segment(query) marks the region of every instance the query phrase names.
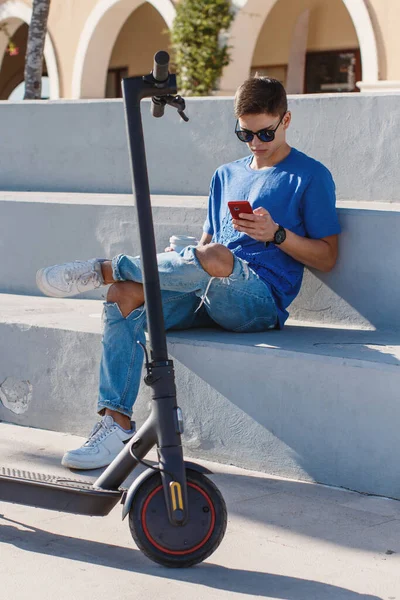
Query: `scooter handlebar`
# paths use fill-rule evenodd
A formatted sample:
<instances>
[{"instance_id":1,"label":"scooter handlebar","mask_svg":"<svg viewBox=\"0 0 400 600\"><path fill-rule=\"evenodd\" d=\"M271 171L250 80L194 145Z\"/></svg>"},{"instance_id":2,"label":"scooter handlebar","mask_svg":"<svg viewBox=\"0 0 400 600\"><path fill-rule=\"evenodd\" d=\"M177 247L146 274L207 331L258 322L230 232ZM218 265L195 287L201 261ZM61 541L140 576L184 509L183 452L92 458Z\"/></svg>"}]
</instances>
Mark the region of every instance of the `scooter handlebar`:
<instances>
[{"instance_id":1,"label":"scooter handlebar","mask_svg":"<svg viewBox=\"0 0 400 600\"><path fill-rule=\"evenodd\" d=\"M168 80L169 73L169 62L170 58L168 53L165 51L159 51L155 54L154 59L152 75L156 81L162 83ZM164 114L165 104L158 97L153 97L152 100L151 112L154 117L162 117Z\"/></svg>"},{"instance_id":2,"label":"scooter handlebar","mask_svg":"<svg viewBox=\"0 0 400 600\"><path fill-rule=\"evenodd\" d=\"M153 69L152 73L154 78L157 82L164 82L168 79L169 71L169 62L170 58L168 53L165 51L160 51L155 54L154 58Z\"/></svg>"}]
</instances>

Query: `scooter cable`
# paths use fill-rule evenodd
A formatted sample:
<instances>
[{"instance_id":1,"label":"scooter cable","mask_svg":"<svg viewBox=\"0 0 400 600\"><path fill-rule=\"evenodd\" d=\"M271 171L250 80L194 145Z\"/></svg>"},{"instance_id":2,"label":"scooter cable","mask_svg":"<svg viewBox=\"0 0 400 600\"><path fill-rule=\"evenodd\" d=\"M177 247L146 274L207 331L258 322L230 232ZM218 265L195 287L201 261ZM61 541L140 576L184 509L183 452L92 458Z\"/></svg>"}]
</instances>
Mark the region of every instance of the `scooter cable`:
<instances>
[{"instance_id":1,"label":"scooter cable","mask_svg":"<svg viewBox=\"0 0 400 600\"><path fill-rule=\"evenodd\" d=\"M131 455L134 459L135 460L146 467L160 473L164 473L170 476L173 482L175 480L174 476L169 472L164 469L158 468L160 467L155 467L149 463L139 458L133 451L132 446L131 448L130 446L129 451Z\"/></svg>"}]
</instances>

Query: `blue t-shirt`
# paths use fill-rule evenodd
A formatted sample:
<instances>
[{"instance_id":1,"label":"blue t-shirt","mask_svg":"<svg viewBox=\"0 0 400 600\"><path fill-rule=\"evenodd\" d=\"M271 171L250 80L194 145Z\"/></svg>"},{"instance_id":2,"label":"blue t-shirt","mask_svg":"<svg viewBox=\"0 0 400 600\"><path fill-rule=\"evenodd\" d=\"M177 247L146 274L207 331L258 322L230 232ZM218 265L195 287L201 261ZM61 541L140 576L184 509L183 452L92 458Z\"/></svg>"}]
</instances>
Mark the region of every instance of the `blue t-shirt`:
<instances>
[{"instance_id":1,"label":"blue t-shirt","mask_svg":"<svg viewBox=\"0 0 400 600\"><path fill-rule=\"evenodd\" d=\"M268 246L233 228L232 219L227 205L228 201L239 200L248 200L254 209L261 206L269 211L273 220L292 232L304 237L317 239L340 233L340 228L335 206L335 185L329 170L319 162L292 147L288 156L275 166L267 169L255 170L250 167L252 155L220 167L215 173L211 182L207 217L203 230L212 236L212 241L226 246L237 256L247 261L249 265L270 288L278 308L279 327L282 328L288 316L287 308L299 292L305 267L272 243Z\"/></svg>"}]
</instances>

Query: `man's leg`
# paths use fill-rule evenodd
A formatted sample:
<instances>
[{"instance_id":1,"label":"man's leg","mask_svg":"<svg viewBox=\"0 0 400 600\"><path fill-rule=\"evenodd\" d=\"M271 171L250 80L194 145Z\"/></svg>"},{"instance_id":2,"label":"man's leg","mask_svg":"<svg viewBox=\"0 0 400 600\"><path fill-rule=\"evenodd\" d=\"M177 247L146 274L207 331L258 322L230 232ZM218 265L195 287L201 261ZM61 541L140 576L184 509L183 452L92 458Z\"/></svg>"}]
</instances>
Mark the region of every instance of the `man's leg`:
<instances>
[{"instance_id":1,"label":"man's leg","mask_svg":"<svg viewBox=\"0 0 400 600\"><path fill-rule=\"evenodd\" d=\"M210 277L228 277L232 272L234 264L234 256L229 249L219 244L210 244L197 247L190 246L184 249L181 253L171 252L157 254L158 269L161 289L165 290L187 292L200 292L207 287ZM102 271L105 282L120 281L130 281L143 282L141 258L124 255L118 255L111 261L105 261L102 265Z\"/></svg>"},{"instance_id":2,"label":"man's leg","mask_svg":"<svg viewBox=\"0 0 400 600\"><path fill-rule=\"evenodd\" d=\"M142 282L142 266L140 257L132 257L120 254L111 261L94 259L56 265L38 270L36 279L39 289L46 295L54 297L70 297L119 281L131 281ZM161 288L167 290L188 292L204 289L208 284L210 277L228 277L232 271L234 258L230 250L219 244L209 244L204 246L196 247L189 246L180 253L172 252L157 254Z\"/></svg>"},{"instance_id":3,"label":"man's leg","mask_svg":"<svg viewBox=\"0 0 400 600\"><path fill-rule=\"evenodd\" d=\"M207 290L207 294L204 298L204 305L207 312L215 323L230 331L247 333L254 332L260 332L275 328L278 322L278 316L276 304L269 287L249 266L247 262L235 256L233 271L229 277L219 278L213 278Z\"/></svg>"},{"instance_id":4,"label":"man's leg","mask_svg":"<svg viewBox=\"0 0 400 600\"><path fill-rule=\"evenodd\" d=\"M130 419L132 408L130 399L126 400L128 389L132 398L136 398L140 381L140 376L143 360L143 350L140 343L145 344L145 328L144 293L143 286L138 283L129 281L113 284L109 289L107 295L107 302L104 306L103 318L104 322L103 350L100 368L99 413L112 416L115 422L125 429L130 429L131 425ZM103 398L107 399L105 404L100 404ZM134 388L129 390L130 384L134 383Z\"/></svg>"},{"instance_id":5,"label":"man's leg","mask_svg":"<svg viewBox=\"0 0 400 600\"><path fill-rule=\"evenodd\" d=\"M143 289L137 287L142 281L141 262L139 257L135 258L120 255L111 262L94 259L90 261L77 261L44 269L38 272L38 279L44 284L40 288L45 294L60 297L69 296L115 282L109 291L108 301L105 306L105 327L100 381L99 412L109 411L95 427L86 443L76 451L67 452L63 459L63 464L72 468L88 469L108 465L122 448L125 441L134 434L128 429L132 407L138 393L143 357L143 352L137 341L144 343L145 313L140 306L143 302ZM166 328L200 326L193 323L203 312L196 313L198 306L198 296L204 297L212 279L231 275L233 264L233 255L226 247L216 244L211 244L200 248L189 247L180 253L170 252L157 255L161 287L164 291L163 309L171 308L172 300L179 303L179 311L174 306L169 319L164 314ZM208 316L209 324L214 323ZM169 291L169 299L164 298Z\"/></svg>"},{"instance_id":6,"label":"man's leg","mask_svg":"<svg viewBox=\"0 0 400 600\"><path fill-rule=\"evenodd\" d=\"M93 469L108 465L122 449L126 441L130 439L135 432L135 425L131 423L129 406L123 389L133 382L139 387L143 350L137 342L145 343L144 324L145 317L143 308L139 309L143 304L143 285L131 282L124 282L110 287L103 312L104 330L102 341L103 349L100 370L99 398L103 398L103 392L108 393L109 407L101 406L99 410L103 417L101 421L95 425L83 447L68 452L63 456L62 463L66 467L78 469Z\"/></svg>"},{"instance_id":7,"label":"man's leg","mask_svg":"<svg viewBox=\"0 0 400 600\"><path fill-rule=\"evenodd\" d=\"M142 374L143 350L138 342L145 344L146 315L143 303L144 297L142 284L129 281L114 284L110 287L104 309L104 319L103 352L101 361L98 411L104 418L96 425L89 438L81 448L65 453L62 464L70 468L85 469L97 468L109 464L120 451L125 443L135 432L134 427L130 420L133 405L137 396ZM173 292L162 292L162 299L165 325L166 329L175 328L188 328L212 323L206 312L201 315L195 312L199 300L194 293L185 294Z\"/></svg>"}]
</instances>

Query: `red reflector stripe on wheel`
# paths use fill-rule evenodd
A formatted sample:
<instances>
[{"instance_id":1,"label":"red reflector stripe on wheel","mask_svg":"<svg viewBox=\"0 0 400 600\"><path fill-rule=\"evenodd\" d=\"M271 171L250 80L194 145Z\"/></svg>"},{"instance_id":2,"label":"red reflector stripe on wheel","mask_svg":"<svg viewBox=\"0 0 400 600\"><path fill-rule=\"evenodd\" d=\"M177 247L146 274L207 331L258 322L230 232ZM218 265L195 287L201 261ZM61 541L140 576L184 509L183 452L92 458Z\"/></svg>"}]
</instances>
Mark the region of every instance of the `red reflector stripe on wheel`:
<instances>
[{"instance_id":1,"label":"red reflector stripe on wheel","mask_svg":"<svg viewBox=\"0 0 400 600\"><path fill-rule=\"evenodd\" d=\"M172 555L178 555L183 556L194 552L201 548L207 542L211 535L215 524L215 509L208 495L198 486L192 483L188 482L187 485L201 493L204 497L210 507L211 515L211 524L208 532L204 539L195 547L187 550L179 551L173 551L163 547L153 539L148 530L146 520L146 512L149 504L154 495L162 489L162 485L158 486L147 498L142 510L141 517L143 529L146 536L153 546L163 552Z\"/></svg>"}]
</instances>

